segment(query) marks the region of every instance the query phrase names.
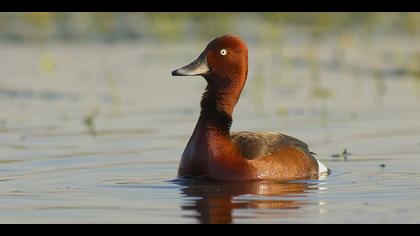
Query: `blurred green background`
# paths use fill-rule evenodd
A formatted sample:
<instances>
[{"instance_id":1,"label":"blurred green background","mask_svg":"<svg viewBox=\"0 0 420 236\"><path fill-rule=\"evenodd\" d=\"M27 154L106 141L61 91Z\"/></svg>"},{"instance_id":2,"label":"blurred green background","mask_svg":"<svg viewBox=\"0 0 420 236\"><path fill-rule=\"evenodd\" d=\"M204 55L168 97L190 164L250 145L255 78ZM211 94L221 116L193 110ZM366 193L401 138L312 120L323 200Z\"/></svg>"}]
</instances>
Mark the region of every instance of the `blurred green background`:
<instances>
[{"instance_id":1,"label":"blurred green background","mask_svg":"<svg viewBox=\"0 0 420 236\"><path fill-rule=\"evenodd\" d=\"M275 40L284 32L288 30L298 31L317 36L357 31L364 34L386 33L391 34L418 34L420 30L420 14L414 13L286 13L1 13L0 18L0 40L16 42L39 42L54 40L77 41L93 41L110 42L136 40L155 40L164 41L206 39L218 32L223 31L229 32L234 31L244 34L254 34L256 39Z\"/></svg>"}]
</instances>

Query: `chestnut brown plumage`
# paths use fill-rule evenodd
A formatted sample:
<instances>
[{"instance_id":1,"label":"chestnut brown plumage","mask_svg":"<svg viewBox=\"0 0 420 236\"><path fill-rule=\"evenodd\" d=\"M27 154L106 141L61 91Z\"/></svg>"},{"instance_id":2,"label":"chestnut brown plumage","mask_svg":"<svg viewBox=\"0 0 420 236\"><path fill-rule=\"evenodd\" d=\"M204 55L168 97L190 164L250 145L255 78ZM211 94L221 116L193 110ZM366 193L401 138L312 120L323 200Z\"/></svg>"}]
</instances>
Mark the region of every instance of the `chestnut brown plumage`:
<instances>
[{"instance_id":1,"label":"chestnut brown plumage","mask_svg":"<svg viewBox=\"0 0 420 236\"><path fill-rule=\"evenodd\" d=\"M187 76L200 75L205 78L208 84L202 98L201 105L201 114L194 131L183 153L178 172L178 177L204 177L227 181L244 181L268 179L290 179L305 178L319 174L320 170L319 163L310 152L307 144L295 138L282 134L270 132L242 132L230 133L233 112L246 82L248 73L248 49L246 43L237 36L225 35L211 41L197 59L188 65L172 72L173 76Z\"/></svg>"}]
</instances>

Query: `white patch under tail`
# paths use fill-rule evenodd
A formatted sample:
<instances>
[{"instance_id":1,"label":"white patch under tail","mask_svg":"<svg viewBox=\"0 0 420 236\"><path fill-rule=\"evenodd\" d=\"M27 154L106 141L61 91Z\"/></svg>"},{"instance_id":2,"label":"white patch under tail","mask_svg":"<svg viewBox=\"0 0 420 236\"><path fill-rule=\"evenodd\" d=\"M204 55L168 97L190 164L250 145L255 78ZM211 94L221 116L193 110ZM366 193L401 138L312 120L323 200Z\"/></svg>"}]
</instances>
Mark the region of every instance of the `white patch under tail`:
<instances>
[{"instance_id":1,"label":"white patch under tail","mask_svg":"<svg viewBox=\"0 0 420 236\"><path fill-rule=\"evenodd\" d=\"M323 164L319 161L317 160L319 168L319 172L317 173L321 174L325 174L329 172L329 169Z\"/></svg>"}]
</instances>

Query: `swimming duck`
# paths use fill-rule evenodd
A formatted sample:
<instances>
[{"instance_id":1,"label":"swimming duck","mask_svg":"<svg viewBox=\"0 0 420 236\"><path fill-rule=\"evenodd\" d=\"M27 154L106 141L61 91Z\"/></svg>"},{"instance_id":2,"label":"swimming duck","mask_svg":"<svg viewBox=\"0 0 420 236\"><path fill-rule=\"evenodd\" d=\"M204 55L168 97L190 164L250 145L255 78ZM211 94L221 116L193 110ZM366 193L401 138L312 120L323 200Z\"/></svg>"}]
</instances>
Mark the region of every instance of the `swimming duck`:
<instances>
[{"instance_id":1,"label":"swimming duck","mask_svg":"<svg viewBox=\"0 0 420 236\"><path fill-rule=\"evenodd\" d=\"M208 82L201 101L201 113L193 133L185 149L179 165L178 178L201 177L225 181L245 181L279 179L301 179L329 172L325 166L314 157L307 144L293 137L278 133L270 132L230 132L232 121L232 114L247 80L248 68L248 51L246 43L239 37L234 35L224 35L213 39L195 61L172 72L172 76L202 76Z\"/></svg>"}]
</instances>

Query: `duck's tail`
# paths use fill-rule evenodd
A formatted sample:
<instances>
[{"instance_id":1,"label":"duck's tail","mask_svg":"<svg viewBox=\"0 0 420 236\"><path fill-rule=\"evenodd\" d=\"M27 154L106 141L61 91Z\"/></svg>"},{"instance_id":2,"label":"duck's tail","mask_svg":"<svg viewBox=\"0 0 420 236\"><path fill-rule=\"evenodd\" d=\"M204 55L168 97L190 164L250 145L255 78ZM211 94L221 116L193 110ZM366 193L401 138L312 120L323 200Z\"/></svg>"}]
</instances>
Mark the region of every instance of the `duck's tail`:
<instances>
[{"instance_id":1,"label":"duck's tail","mask_svg":"<svg viewBox=\"0 0 420 236\"><path fill-rule=\"evenodd\" d=\"M332 171L319 161L317 160L319 168L319 172L317 173L321 174L325 174L329 175L331 172Z\"/></svg>"}]
</instances>

